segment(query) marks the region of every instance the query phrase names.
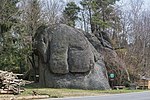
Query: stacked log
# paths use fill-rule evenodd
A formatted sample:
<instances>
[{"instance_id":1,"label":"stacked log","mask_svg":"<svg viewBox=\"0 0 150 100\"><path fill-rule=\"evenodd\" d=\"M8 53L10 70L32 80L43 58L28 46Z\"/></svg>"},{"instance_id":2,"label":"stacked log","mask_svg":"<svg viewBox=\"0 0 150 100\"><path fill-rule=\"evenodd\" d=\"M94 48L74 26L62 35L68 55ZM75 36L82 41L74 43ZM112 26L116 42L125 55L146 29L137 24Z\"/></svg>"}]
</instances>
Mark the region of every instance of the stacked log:
<instances>
[{"instance_id":1,"label":"stacked log","mask_svg":"<svg viewBox=\"0 0 150 100\"><path fill-rule=\"evenodd\" d=\"M21 79L18 79L17 75L11 72L4 71L0 70L0 86L1 90L0 88L0 93L9 93L18 94L22 92L23 90L22 86L26 85L25 84L25 81Z\"/></svg>"}]
</instances>

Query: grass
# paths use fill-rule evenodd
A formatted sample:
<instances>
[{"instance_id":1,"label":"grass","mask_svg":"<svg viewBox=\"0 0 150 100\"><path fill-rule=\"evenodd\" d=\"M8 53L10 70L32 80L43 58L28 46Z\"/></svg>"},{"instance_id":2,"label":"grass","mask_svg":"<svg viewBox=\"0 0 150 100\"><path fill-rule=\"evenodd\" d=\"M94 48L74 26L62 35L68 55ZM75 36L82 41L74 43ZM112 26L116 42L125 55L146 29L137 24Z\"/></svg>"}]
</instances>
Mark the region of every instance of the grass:
<instances>
[{"instance_id":1,"label":"grass","mask_svg":"<svg viewBox=\"0 0 150 100\"><path fill-rule=\"evenodd\" d=\"M28 95L32 95L34 90L35 91L37 91L35 92L41 95L49 95L49 97L54 98L68 97L83 96L96 96L100 95L115 94L126 93L137 92L141 92L145 90L130 90L126 89L118 90L90 90L74 89L60 89L48 88L44 88L30 87L26 87L25 90L21 95L25 96Z\"/></svg>"}]
</instances>

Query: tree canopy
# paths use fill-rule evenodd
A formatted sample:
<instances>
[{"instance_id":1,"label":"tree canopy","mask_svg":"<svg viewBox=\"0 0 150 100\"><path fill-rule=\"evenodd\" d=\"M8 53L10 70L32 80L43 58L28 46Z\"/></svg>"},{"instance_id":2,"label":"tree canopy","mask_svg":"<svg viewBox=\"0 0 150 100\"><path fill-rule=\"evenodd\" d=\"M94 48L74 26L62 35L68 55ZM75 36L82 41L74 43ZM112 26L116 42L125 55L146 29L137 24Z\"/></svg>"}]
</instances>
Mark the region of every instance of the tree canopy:
<instances>
[{"instance_id":1,"label":"tree canopy","mask_svg":"<svg viewBox=\"0 0 150 100\"><path fill-rule=\"evenodd\" d=\"M78 18L79 20L78 12L79 14L80 8L74 3L76 2L69 2L66 6L63 12L64 17L66 20L66 24L70 26L75 27L75 22Z\"/></svg>"}]
</instances>

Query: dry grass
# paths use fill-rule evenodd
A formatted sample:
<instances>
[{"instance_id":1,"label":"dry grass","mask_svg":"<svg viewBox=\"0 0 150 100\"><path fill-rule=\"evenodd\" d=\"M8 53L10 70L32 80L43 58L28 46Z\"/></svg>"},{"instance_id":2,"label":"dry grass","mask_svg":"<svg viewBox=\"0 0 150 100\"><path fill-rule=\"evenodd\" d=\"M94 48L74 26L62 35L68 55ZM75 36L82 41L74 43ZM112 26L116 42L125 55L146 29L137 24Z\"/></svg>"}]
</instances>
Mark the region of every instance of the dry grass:
<instances>
[{"instance_id":1,"label":"dry grass","mask_svg":"<svg viewBox=\"0 0 150 100\"><path fill-rule=\"evenodd\" d=\"M32 95L34 90L35 91L37 91L35 92L41 95L48 95L53 98L68 97L83 96L96 96L100 95L113 94L125 93L136 92L141 92L144 90L89 90L73 89L61 89L45 88L27 88L26 91L21 94L22 95Z\"/></svg>"},{"instance_id":2,"label":"dry grass","mask_svg":"<svg viewBox=\"0 0 150 100\"><path fill-rule=\"evenodd\" d=\"M22 98L30 98L35 96L31 96L33 95L33 91L35 91L40 97L40 95L45 96L43 95L47 96L47 95L51 98L55 98L70 97L85 96L95 96L104 95L115 94L124 93L137 92L141 92L145 90L126 90L128 89L120 90L90 90L74 89L62 89L46 88L38 88L37 84L36 87L26 87L24 92L20 95L15 95L17 96L11 95L0 95L0 100L10 100L10 98L17 98L14 100L26 100L24 99L19 99ZM26 99L28 100L30 99ZM31 98L30 100L32 100Z\"/></svg>"}]
</instances>

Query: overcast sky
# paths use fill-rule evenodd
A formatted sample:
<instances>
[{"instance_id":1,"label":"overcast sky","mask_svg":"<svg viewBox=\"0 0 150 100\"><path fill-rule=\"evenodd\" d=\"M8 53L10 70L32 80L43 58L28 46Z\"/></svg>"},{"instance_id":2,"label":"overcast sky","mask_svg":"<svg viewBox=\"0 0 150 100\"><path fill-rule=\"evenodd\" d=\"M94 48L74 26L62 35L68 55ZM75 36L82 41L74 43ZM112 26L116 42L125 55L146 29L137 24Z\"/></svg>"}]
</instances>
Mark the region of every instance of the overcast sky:
<instances>
[{"instance_id":1,"label":"overcast sky","mask_svg":"<svg viewBox=\"0 0 150 100\"><path fill-rule=\"evenodd\" d=\"M150 6L150 0L140 0L138 1L143 1L144 2L144 6L142 6L146 9L148 9ZM125 6L129 5L129 1L131 0L119 0L121 1L117 4L121 3L122 4L123 3L127 5ZM68 2L69 1L73 1L78 2L82 0L64 0L62 1Z\"/></svg>"},{"instance_id":2,"label":"overcast sky","mask_svg":"<svg viewBox=\"0 0 150 100\"><path fill-rule=\"evenodd\" d=\"M138 0L138 1L143 1L143 7L144 9L149 9L150 6L149 5L150 5L150 0ZM128 6L130 1L130 0L120 0L119 3L116 4L121 4L121 5ZM134 0L133 0L134 1ZM135 0L136 1L136 0Z\"/></svg>"}]
</instances>

